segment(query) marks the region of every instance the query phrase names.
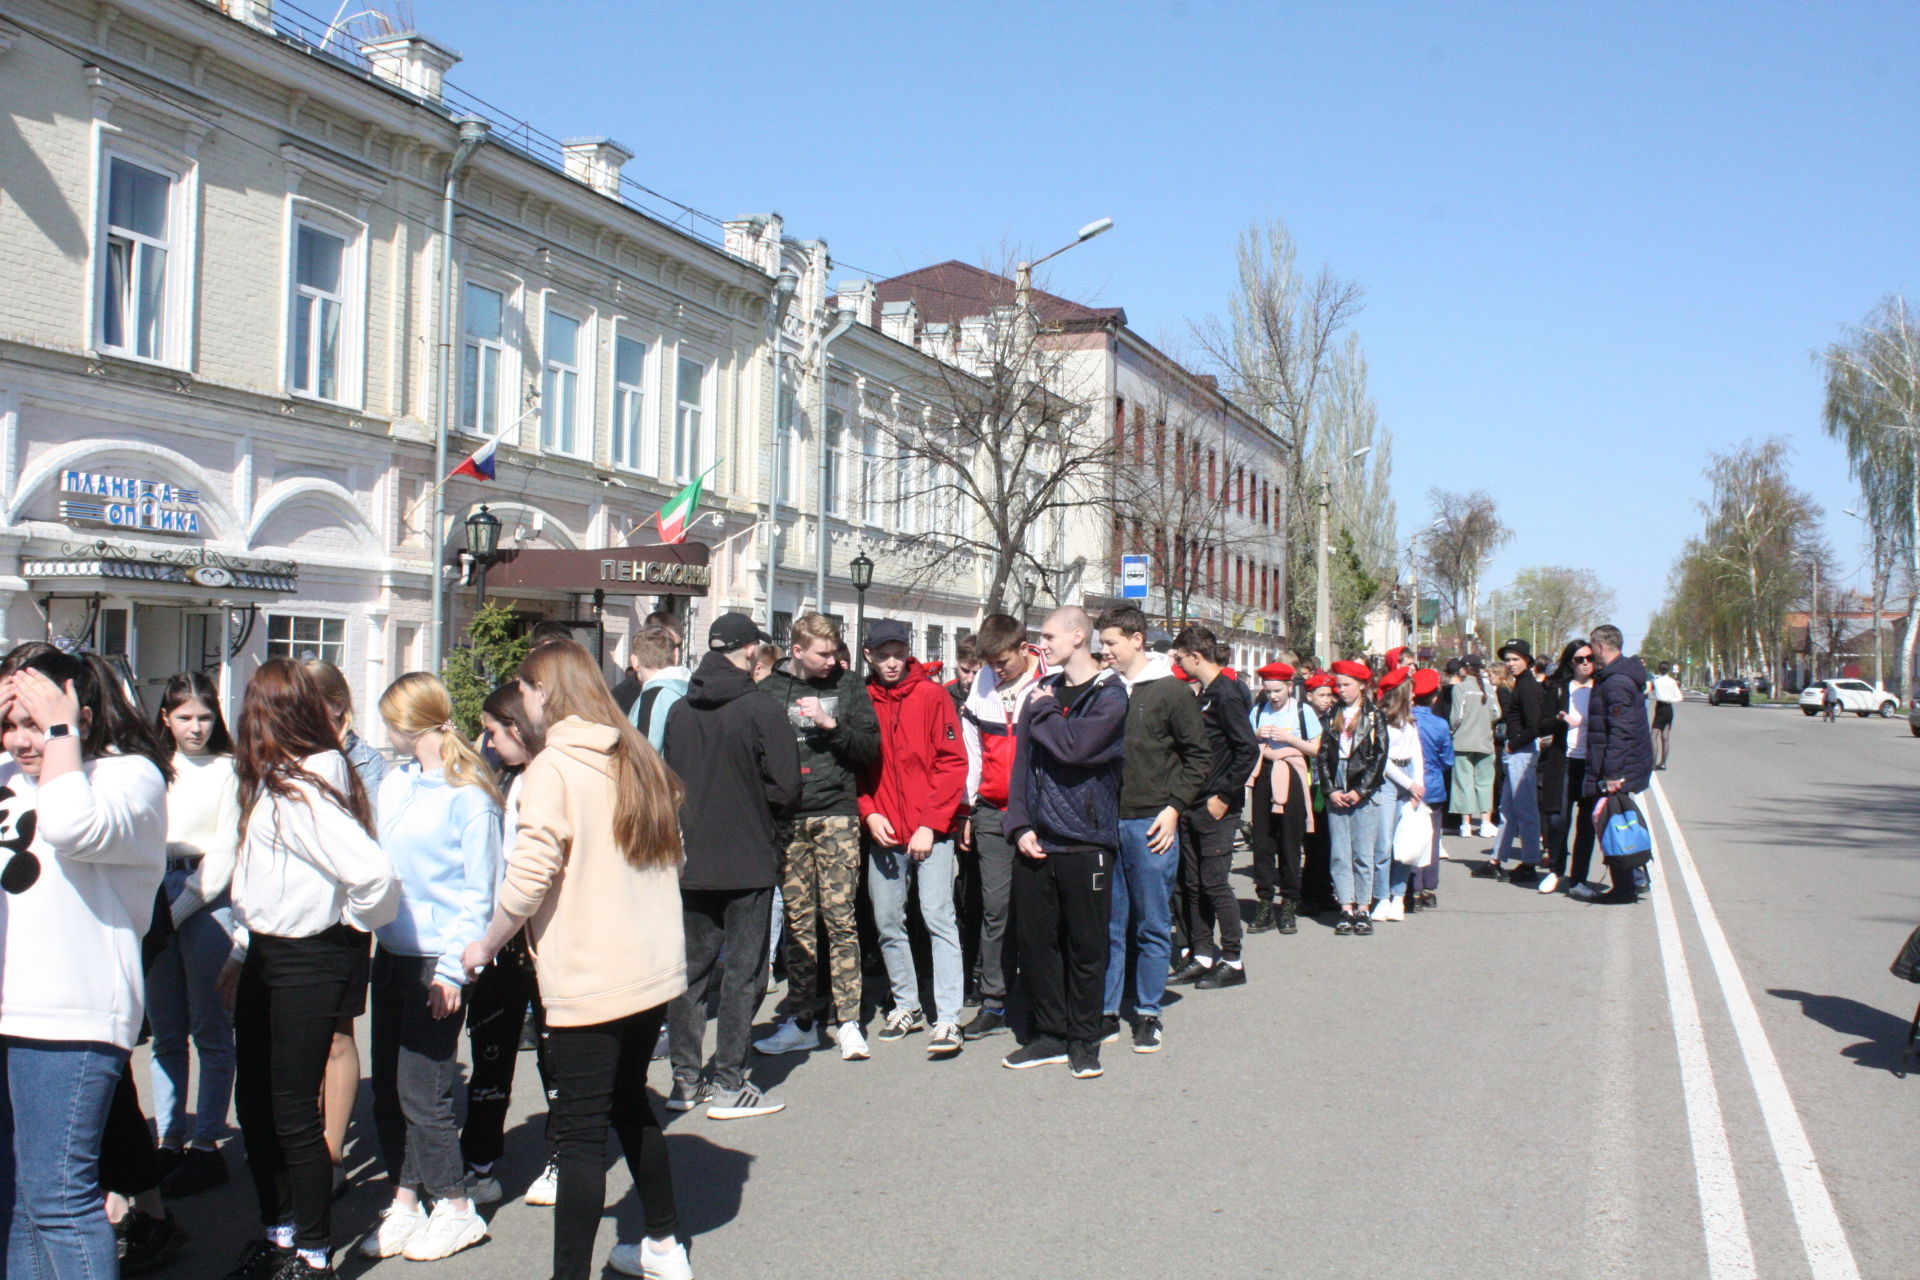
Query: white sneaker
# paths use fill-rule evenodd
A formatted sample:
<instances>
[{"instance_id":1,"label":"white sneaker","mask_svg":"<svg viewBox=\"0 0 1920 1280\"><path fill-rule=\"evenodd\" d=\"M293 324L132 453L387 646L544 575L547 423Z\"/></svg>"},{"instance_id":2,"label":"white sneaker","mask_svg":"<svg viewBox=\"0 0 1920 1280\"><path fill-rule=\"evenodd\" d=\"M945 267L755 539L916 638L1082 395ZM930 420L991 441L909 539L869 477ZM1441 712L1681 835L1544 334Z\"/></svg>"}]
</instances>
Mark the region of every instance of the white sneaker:
<instances>
[{"instance_id":1,"label":"white sneaker","mask_svg":"<svg viewBox=\"0 0 1920 1280\"><path fill-rule=\"evenodd\" d=\"M940 1022L933 1027L926 1051L928 1056L934 1058L950 1057L962 1051L963 1043L959 1026L952 1022Z\"/></svg>"},{"instance_id":2,"label":"white sneaker","mask_svg":"<svg viewBox=\"0 0 1920 1280\"><path fill-rule=\"evenodd\" d=\"M1403 922L1405 918L1404 901L1395 897L1384 901L1377 905L1373 913L1373 919L1384 922Z\"/></svg>"},{"instance_id":3,"label":"white sneaker","mask_svg":"<svg viewBox=\"0 0 1920 1280\"><path fill-rule=\"evenodd\" d=\"M753 1047L761 1054L771 1056L810 1051L820 1045L820 1034L817 1028L802 1028L796 1019L788 1018L782 1020L772 1033L754 1042Z\"/></svg>"},{"instance_id":4,"label":"white sneaker","mask_svg":"<svg viewBox=\"0 0 1920 1280\"><path fill-rule=\"evenodd\" d=\"M676 1239L669 1251L655 1251L648 1241L615 1244L608 1260L608 1267L623 1275L642 1277L646 1280L693 1280L693 1272L683 1243Z\"/></svg>"},{"instance_id":5,"label":"white sneaker","mask_svg":"<svg viewBox=\"0 0 1920 1280\"><path fill-rule=\"evenodd\" d=\"M524 1198L526 1204L536 1206L552 1206L557 1200L557 1164L550 1158L536 1179L530 1184Z\"/></svg>"},{"instance_id":6,"label":"white sneaker","mask_svg":"<svg viewBox=\"0 0 1920 1280\"><path fill-rule=\"evenodd\" d=\"M1550 894L1556 892L1560 883L1560 877L1552 871L1548 871L1541 878L1537 887L1537 892L1543 894Z\"/></svg>"},{"instance_id":7,"label":"white sneaker","mask_svg":"<svg viewBox=\"0 0 1920 1280\"><path fill-rule=\"evenodd\" d=\"M775 1095L765 1095L752 1082L746 1081L739 1089L728 1092L716 1090L707 1109L707 1119L720 1121L750 1118L773 1114L783 1110L786 1104Z\"/></svg>"},{"instance_id":8,"label":"white sneaker","mask_svg":"<svg viewBox=\"0 0 1920 1280\"><path fill-rule=\"evenodd\" d=\"M496 1203L503 1199L503 1190L497 1178L491 1174L481 1175L469 1171L467 1176L469 1196L475 1205L484 1205Z\"/></svg>"},{"instance_id":9,"label":"white sneaker","mask_svg":"<svg viewBox=\"0 0 1920 1280\"><path fill-rule=\"evenodd\" d=\"M482 1241L487 1235L487 1222L469 1202L464 1209L456 1209L453 1200L441 1200L436 1202L424 1228L416 1231L405 1243L403 1254L410 1261L434 1261L446 1258Z\"/></svg>"},{"instance_id":10,"label":"white sneaker","mask_svg":"<svg viewBox=\"0 0 1920 1280\"><path fill-rule=\"evenodd\" d=\"M379 1259L401 1255L412 1237L424 1229L430 1219L417 1203L410 1206L391 1204L380 1212L380 1221L375 1231L366 1236L360 1243L359 1250L363 1257Z\"/></svg>"},{"instance_id":11,"label":"white sneaker","mask_svg":"<svg viewBox=\"0 0 1920 1280\"><path fill-rule=\"evenodd\" d=\"M836 1037L843 1060L850 1061L868 1060L871 1056L870 1048L862 1031L857 1022L849 1020L840 1024Z\"/></svg>"}]
</instances>

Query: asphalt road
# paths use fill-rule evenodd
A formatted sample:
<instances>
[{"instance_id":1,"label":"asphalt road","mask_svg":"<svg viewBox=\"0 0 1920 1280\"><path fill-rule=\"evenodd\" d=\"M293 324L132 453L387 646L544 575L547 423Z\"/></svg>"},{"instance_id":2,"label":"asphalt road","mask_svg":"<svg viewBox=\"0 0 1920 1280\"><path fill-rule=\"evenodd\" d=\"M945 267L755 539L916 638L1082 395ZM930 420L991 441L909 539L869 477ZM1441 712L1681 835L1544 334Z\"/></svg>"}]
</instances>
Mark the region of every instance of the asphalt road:
<instances>
[{"instance_id":1,"label":"asphalt road","mask_svg":"<svg viewBox=\"0 0 1920 1280\"><path fill-rule=\"evenodd\" d=\"M1168 1008L1166 1051L1145 1057L1108 1045L1103 1079L1001 1069L1007 1037L971 1045L956 1061L929 1063L920 1034L852 1065L829 1053L759 1061L755 1076L790 1102L785 1114L738 1123L674 1116L668 1126L683 1221L700 1277L1249 1277L1258 1275L1460 1277L1900 1277L1920 1275L1920 1081L1900 1074L1915 991L1886 970L1920 910L1910 859L1920 800L1911 781L1920 752L1903 719L1818 723L1784 709L1680 708L1671 769L1658 776L1713 914L1703 912L1663 825L1656 899L1631 907L1592 906L1467 877L1486 841L1449 840L1439 908L1361 939L1336 939L1326 921L1248 940L1249 986L1187 996ZM547 1276L550 1212L512 1200L495 1208L491 1241L439 1266L342 1258L342 1275ZM197 1240L171 1275L216 1277L252 1231L253 1206L234 1145L235 1184L176 1205ZM517 1195L540 1164L540 1097L530 1055L524 1056L504 1181ZM342 1246L383 1204L369 1125L357 1127L350 1163L358 1183L335 1220ZM638 1209L616 1165L601 1248L638 1229Z\"/></svg>"}]
</instances>

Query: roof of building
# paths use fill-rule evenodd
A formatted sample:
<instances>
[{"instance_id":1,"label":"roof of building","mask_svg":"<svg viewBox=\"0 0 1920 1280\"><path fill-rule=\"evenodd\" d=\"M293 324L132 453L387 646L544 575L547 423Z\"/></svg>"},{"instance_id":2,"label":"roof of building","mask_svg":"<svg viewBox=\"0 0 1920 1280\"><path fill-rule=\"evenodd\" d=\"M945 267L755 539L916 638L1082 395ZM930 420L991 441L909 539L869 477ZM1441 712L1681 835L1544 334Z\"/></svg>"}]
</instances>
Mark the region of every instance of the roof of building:
<instances>
[{"instance_id":1,"label":"roof of building","mask_svg":"<svg viewBox=\"0 0 1920 1280\"><path fill-rule=\"evenodd\" d=\"M1013 305L1016 282L1006 277L954 259L880 281L875 289L880 305L910 300L916 304L922 323L956 325L964 318L985 315L995 307ZM1035 288L1032 294L1034 309L1043 324L1070 327L1097 327L1128 323L1123 307L1093 308Z\"/></svg>"}]
</instances>

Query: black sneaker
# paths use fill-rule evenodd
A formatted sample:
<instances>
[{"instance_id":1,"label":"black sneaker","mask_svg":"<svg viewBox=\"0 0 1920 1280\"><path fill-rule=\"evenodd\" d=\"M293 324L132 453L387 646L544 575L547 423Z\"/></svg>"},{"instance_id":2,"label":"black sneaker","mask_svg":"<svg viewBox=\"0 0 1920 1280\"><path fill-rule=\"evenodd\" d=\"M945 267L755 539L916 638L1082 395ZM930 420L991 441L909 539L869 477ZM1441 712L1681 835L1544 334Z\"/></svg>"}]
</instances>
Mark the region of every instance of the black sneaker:
<instances>
[{"instance_id":1,"label":"black sneaker","mask_svg":"<svg viewBox=\"0 0 1920 1280\"><path fill-rule=\"evenodd\" d=\"M1541 876L1538 869L1526 864L1521 864L1512 871L1507 878L1510 884L1522 887L1534 887L1539 883Z\"/></svg>"},{"instance_id":2,"label":"black sneaker","mask_svg":"<svg viewBox=\"0 0 1920 1280\"><path fill-rule=\"evenodd\" d=\"M1373 923L1369 915L1364 912L1355 912L1353 918L1352 933L1356 936L1371 936L1374 931Z\"/></svg>"},{"instance_id":3,"label":"black sneaker","mask_svg":"<svg viewBox=\"0 0 1920 1280\"><path fill-rule=\"evenodd\" d=\"M1069 1043L1068 1052L1071 1074L1078 1079L1096 1078L1103 1074L1099 1058L1099 1047L1097 1043L1078 1041Z\"/></svg>"},{"instance_id":4,"label":"black sneaker","mask_svg":"<svg viewBox=\"0 0 1920 1280\"><path fill-rule=\"evenodd\" d=\"M1167 986L1195 984L1208 973L1212 965L1196 957L1167 979Z\"/></svg>"},{"instance_id":5,"label":"black sneaker","mask_svg":"<svg viewBox=\"0 0 1920 1280\"><path fill-rule=\"evenodd\" d=\"M1341 937L1352 936L1355 931L1355 916L1353 912L1342 911L1334 929L1335 935Z\"/></svg>"},{"instance_id":6,"label":"black sneaker","mask_svg":"<svg viewBox=\"0 0 1920 1280\"><path fill-rule=\"evenodd\" d=\"M329 1262L319 1267L311 1266L295 1252L281 1266L280 1270L274 1273L271 1280L337 1280L336 1272Z\"/></svg>"},{"instance_id":7,"label":"black sneaker","mask_svg":"<svg viewBox=\"0 0 1920 1280\"><path fill-rule=\"evenodd\" d=\"M1111 1043L1116 1041L1120 1038L1121 1021L1117 1014L1106 1014L1102 1016L1100 1043Z\"/></svg>"},{"instance_id":8,"label":"black sneaker","mask_svg":"<svg viewBox=\"0 0 1920 1280\"><path fill-rule=\"evenodd\" d=\"M978 1013L961 1028L961 1034L964 1040L976 1040L1008 1031L1008 1023L1004 1009L984 1005Z\"/></svg>"},{"instance_id":9,"label":"black sneaker","mask_svg":"<svg viewBox=\"0 0 1920 1280\"><path fill-rule=\"evenodd\" d=\"M1507 878L1504 870L1498 863L1491 861L1485 861L1473 867L1470 871L1470 875L1475 878L1484 878L1500 880Z\"/></svg>"},{"instance_id":10,"label":"black sneaker","mask_svg":"<svg viewBox=\"0 0 1920 1280\"><path fill-rule=\"evenodd\" d=\"M1292 899L1282 899L1278 905L1276 913L1276 931L1284 935L1297 934L1297 909Z\"/></svg>"},{"instance_id":11,"label":"black sneaker","mask_svg":"<svg viewBox=\"0 0 1920 1280\"><path fill-rule=\"evenodd\" d=\"M1133 1033L1133 1052L1142 1054L1159 1052L1163 1043L1163 1027L1161 1019L1156 1016L1143 1016L1136 1021Z\"/></svg>"},{"instance_id":12,"label":"black sneaker","mask_svg":"<svg viewBox=\"0 0 1920 1280\"><path fill-rule=\"evenodd\" d=\"M689 1080L675 1078L671 1091L663 1105L669 1110L679 1112L688 1112L711 1099L712 1092L710 1083L704 1079Z\"/></svg>"},{"instance_id":13,"label":"black sneaker","mask_svg":"<svg viewBox=\"0 0 1920 1280\"><path fill-rule=\"evenodd\" d=\"M1224 960L1216 963L1208 973L1194 984L1196 990L1209 990L1246 985L1247 976L1243 965L1228 964Z\"/></svg>"},{"instance_id":14,"label":"black sneaker","mask_svg":"<svg viewBox=\"0 0 1920 1280\"><path fill-rule=\"evenodd\" d=\"M1065 1043L1052 1037L1040 1036L1003 1058L1003 1066L1010 1069L1020 1070L1063 1063L1069 1060L1068 1047Z\"/></svg>"},{"instance_id":15,"label":"black sneaker","mask_svg":"<svg viewBox=\"0 0 1920 1280\"><path fill-rule=\"evenodd\" d=\"M1589 900L1595 904L1610 905L1629 905L1636 904L1640 898L1637 891L1630 883L1625 886L1616 886Z\"/></svg>"},{"instance_id":16,"label":"black sneaker","mask_svg":"<svg viewBox=\"0 0 1920 1280\"><path fill-rule=\"evenodd\" d=\"M1245 932L1250 933L1261 933L1273 930L1276 926L1273 904L1269 901L1262 900L1257 905L1252 917L1245 925Z\"/></svg>"},{"instance_id":17,"label":"black sneaker","mask_svg":"<svg viewBox=\"0 0 1920 1280\"><path fill-rule=\"evenodd\" d=\"M180 1165L184 1157L182 1148L162 1145L157 1148L156 1161L163 1181Z\"/></svg>"},{"instance_id":18,"label":"black sneaker","mask_svg":"<svg viewBox=\"0 0 1920 1280\"><path fill-rule=\"evenodd\" d=\"M133 1276L156 1270L172 1262L186 1246L190 1237L170 1212L158 1218L137 1213L131 1214L132 1224L126 1235L124 1252L121 1258L121 1276Z\"/></svg>"},{"instance_id":19,"label":"black sneaker","mask_svg":"<svg viewBox=\"0 0 1920 1280\"><path fill-rule=\"evenodd\" d=\"M227 1274L224 1280L271 1280L281 1269L286 1261L297 1256L293 1248L277 1246L266 1238L254 1242L243 1251L236 1267Z\"/></svg>"},{"instance_id":20,"label":"black sneaker","mask_svg":"<svg viewBox=\"0 0 1920 1280\"><path fill-rule=\"evenodd\" d=\"M163 1197L168 1200L188 1197L230 1183L231 1176L224 1156L217 1150L195 1147L189 1147L173 1170L163 1177L160 1187Z\"/></svg>"}]
</instances>

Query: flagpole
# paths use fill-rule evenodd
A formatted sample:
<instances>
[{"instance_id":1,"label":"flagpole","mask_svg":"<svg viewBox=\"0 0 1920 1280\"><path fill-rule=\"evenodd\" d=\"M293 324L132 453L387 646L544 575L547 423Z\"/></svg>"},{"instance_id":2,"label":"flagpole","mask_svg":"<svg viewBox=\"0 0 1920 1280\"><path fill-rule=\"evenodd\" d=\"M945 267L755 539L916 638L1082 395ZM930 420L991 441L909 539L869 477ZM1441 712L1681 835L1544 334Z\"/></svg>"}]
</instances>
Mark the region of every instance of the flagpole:
<instances>
[{"instance_id":1,"label":"flagpole","mask_svg":"<svg viewBox=\"0 0 1920 1280\"><path fill-rule=\"evenodd\" d=\"M426 489L422 494L403 514L403 525L408 525L419 507L448 484L458 469L449 470L438 482ZM529 416L537 412L540 406L536 403L506 428L491 438L497 443L502 442L507 431L515 432L514 447L520 447L518 440L519 428Z\"/></svg>"}]
</instances>

